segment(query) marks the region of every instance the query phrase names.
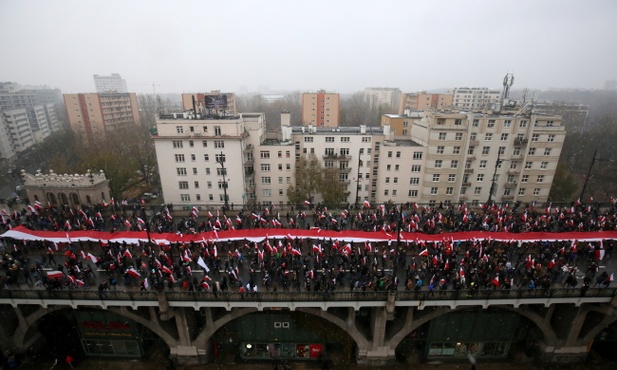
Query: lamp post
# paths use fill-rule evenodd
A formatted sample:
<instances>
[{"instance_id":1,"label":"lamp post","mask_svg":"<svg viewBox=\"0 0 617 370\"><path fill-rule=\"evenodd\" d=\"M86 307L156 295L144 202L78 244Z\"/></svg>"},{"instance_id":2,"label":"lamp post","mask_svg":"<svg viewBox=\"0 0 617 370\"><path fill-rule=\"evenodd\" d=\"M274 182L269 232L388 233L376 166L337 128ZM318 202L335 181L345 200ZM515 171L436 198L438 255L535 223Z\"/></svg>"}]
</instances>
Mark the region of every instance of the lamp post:
<instances>
[{"instance_id":1,"label":"lamp post","mask_svg":"<svg viewBox=\"0 0 617 370\"><path fill-rule=\"evenodd\" d=\"M356 180L356 185L355 206L356 210L358 208L359 200L360 180L360 169L362 161L361 160L362 148L359 149L358 160L358 164Z\"/></svg>"},{"instance_id":2,"label":"lamp post","mask_svg":"<svg viewBox=\"0 0 617 370\"><path fill-rule=\"evenodd\" d=\"M224 205L223 211L224 213L227 208L228 210L228 203L227 190L226 192L227 187L226 174L226 170L224 165L225 159L223 152L221 151L220 155L217 161L221 166L221 171L223 178L223 184L222 182L224 193Z\"/></svg>"}]
</instances>

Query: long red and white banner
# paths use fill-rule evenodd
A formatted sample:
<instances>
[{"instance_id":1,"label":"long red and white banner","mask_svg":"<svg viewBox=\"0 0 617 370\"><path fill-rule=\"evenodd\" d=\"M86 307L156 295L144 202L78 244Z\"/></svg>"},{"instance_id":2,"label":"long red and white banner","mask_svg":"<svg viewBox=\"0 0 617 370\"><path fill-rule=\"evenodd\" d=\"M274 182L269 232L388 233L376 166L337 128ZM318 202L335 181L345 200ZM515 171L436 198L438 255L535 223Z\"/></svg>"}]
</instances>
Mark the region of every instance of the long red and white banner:
<instances>
[{"instance_id":1,"label":"long red and white banner","mask_svg":"<svg viewBox=\"0 0 617 370\"><path fill-rule=\"evenodd\" d=\"M262 242L266 239L296 238L321 240L328 239L350 242L395 242L399 240L406 243L426 243L448 241L491 240L505 242L568 241L593 242L617 239L617 231L551 233L533 232L526 233L486 232L480 231L431 234L401 232L399 236L395 233L354 231L350 230L338 231L313 229L309 230L295 229L250 229L248 230L233 230L192 234L160 233L150 233L151 242L158 244L187 243L192 241L198 243L204 241L233 241L244 240L256 242ZM149 241L146 231L136 232L129 231L113 232L87 231L36 231L28 229L22 226L18 226L4 233L0 237L29 241L73 242L77 241L110 242L125 242L129 244L135 244Z\"/></svg>"}]
</instances>

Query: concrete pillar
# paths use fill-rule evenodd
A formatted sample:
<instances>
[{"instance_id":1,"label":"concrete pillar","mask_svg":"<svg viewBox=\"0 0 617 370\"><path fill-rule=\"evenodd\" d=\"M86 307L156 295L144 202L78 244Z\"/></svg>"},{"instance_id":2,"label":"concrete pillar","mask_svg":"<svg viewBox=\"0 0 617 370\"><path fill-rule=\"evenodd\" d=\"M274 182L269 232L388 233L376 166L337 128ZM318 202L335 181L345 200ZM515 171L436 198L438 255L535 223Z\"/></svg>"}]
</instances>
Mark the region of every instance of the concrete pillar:
<instances>
[{"instance_id":1,"label":"concrete pillar","mask_svg":"<svg viewBox=\"0 0 617 370\"><path fill-rule=\"evenodd\" d=\"M540 349L542 353L542 362L557 363L566 363L583 362L587 360L588 354L588 345L581 345L578 340L579 334L585 322L588 310L581 306L577 310L576 315L570 326L567 333L567 337L564 342L563 338L550 342L545 342L540 344Z\"/></svg>"},{"instance_id":2,"label":"concrete pillar","mask_svg":"<svg viewBox=\"0 0 617 370\"><path fill-rule=\"evenodd\" d=\"M368 348L359 348L357 358L357 362L362 365L381 366L395 362L395 351L385 344L385 340L387 317L387 311L385 307L373 307L371 313L371 341L368 342Z\"/></svg>"},{"instance_id":3,"label":"concrete pillar","mask_svg":"<svg viewBox=\"0 0 617 370\"><path fill-rule=\"evenodd\" d=\"M186 308L177 309L175 311L175 318L178 335L177 346L170 348L170 356L176 359L179 364L188 365L201 363L203 354L204 356L205 354L203 350L201 357L197 346L191 340L187 319Z\"/></svg>"}]
</instances>

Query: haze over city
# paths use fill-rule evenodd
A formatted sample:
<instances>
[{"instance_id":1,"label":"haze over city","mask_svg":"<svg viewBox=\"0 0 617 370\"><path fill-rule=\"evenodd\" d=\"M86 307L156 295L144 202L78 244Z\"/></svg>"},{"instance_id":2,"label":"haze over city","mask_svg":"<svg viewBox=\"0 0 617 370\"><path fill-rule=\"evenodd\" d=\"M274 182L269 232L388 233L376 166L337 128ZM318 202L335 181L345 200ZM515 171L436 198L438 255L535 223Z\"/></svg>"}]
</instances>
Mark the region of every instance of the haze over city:
<instances>
[{"instance_id":1,"label":"haze over city","mask_svg":"<svg viewBox=\"0 0 617 370\"><path fill-rule=\"evenodd\" d=\"M237 1L230 2L197 1L3 1L0 5L0 66L0 80L60 88L65 93L94 91L93 74L121 73L131 91L150 94L155 86L157 93L175 93L214 89L237 91L244 85L247 91L317 90L321 88L342 93L350 93L372 86L398 87L404 91L426 90L468 86L499 88L504 74L511 71L516 77L515 88L602 88L604 82L616 78L617 52L617 4L613 1L519 1L515 2L479 1Z\"/></svg>"}]
</instances>

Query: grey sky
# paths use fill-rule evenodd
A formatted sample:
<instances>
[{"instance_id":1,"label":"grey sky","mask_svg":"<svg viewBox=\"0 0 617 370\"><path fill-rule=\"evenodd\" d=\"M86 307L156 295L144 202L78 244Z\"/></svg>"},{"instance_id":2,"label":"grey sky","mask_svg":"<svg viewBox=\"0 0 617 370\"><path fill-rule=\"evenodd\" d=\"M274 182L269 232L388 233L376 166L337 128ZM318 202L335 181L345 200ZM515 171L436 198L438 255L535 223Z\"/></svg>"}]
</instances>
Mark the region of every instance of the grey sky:
<instances>
[{"instance_id":1,"label":"grey sky","mask_svg":"<svg viewBox=\"0 0 617 370\"><path fill-rule=\"evenodd\" d=\"M471 0L462 1L356 0L207 1L99 0L94 1L2 0L0 4L0 80L58 87L66 93L94 91L93 74L121 73L131 92L152 92L152 82L157 83L157 92L200 91L218 89L237 92L241 84L256 92L259 85L267 85L272 90L314 90L322 88L343 93L355 92L368 87L398 87L405 91L463 86L500 87L505 72L513 72L516 78L514 88L602 88L604 81L617 78L617 1Z\"/></svg>"}]
</instances>

